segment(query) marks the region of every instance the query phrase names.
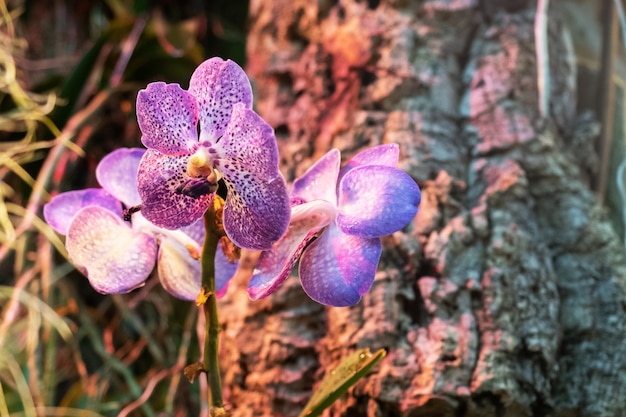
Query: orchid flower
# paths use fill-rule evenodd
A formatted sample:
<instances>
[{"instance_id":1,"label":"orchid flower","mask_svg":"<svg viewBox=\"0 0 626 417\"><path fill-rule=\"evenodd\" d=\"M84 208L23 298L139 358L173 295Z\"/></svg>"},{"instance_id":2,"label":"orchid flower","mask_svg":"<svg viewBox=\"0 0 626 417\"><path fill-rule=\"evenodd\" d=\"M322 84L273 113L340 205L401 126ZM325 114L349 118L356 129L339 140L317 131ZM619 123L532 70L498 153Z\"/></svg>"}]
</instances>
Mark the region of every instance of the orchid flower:
<instances>
[{"instance_id":1,"label":"orchid flower","mask_svg":"<svg viewBox=\"0 0 626 417\"><path fill-rule=\"evenodd\" d=\"M224 229L231 241L239 247L251 249L268 249L285 231L289 221L290 207L285 182L278 169L278 151L273 129L251 109L252 95L250 83L244 71L233 61L211 58L200 65L191 76L189 91L182 89L178 84L152 83L139 92L136 105L138 123L142 133L142 142L148 149L140 163L138 177L138 187L141 200L141 211L145 218L160 227L175 229L192 223L201 217L211 203L211 199L218 186L218 181L223 178L227 191L226 202L223 215Z\"/></svg>"},{"instance_id":2,"label":"orchid flower","mask_svg":"<svg viewBox=\"0 0 626 417\"><path fill-rule=\"evenodd\" d=\"M140 202L136 181L139 162L146 150L122 148L112 152L103 158L96 170L96 177L102 187L65 192L54 197L44 208L44 218L57 232L66 236L66 247L71 261L87 278L96 291L107 294L116 293L125 293L142 286L157 263L157 273L163 287L174 296L186 300L195 300L201 289L201 263L192 257L190 252L199 255L204 234L203 222L199 221L181 230L169 230L157 227L146 220L140 212L132 214L130 222L123 219L123 206L134 207ZM236 266L228 261L222 251L218 250L216 257L216 286L219 295L224 293L230 277L234 274Z\"/></svg>"},{"instance_id":3,"label":"orchid flower","mask_svg":"<svg viewBox=\"0 0 626 417\"><path fill-rule=\"evenodd\" d=\"M340 152L335 149L327 153L301 177L295 181L291 192L292 212L291 220L285 235L273 245L272 249L261 253L255 272L249 283L248 294L254 300L268 296L284 282L299 259L299 276L304 290L314 300L320 303L333 306L347 306L356 304L372 285L382 250L380 237L396 232L408 224L416 215L421 197L419 187L409 175L396 168L399 151L396 144L378 146L358 153L340 171Z\"/></svg>"}]
</instances>

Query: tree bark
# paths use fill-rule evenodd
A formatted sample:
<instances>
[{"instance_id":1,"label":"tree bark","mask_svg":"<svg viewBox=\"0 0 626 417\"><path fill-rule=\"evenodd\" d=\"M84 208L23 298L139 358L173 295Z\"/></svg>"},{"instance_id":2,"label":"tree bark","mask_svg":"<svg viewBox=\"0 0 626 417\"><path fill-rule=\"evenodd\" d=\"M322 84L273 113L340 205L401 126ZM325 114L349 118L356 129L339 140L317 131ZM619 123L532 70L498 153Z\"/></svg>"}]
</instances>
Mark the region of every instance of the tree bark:
<instances>
[{"instance_id":1,"label":"tree bark","mask_svg":"<svg viewBox=\"0 0 626 417\"><path fill-rule=\"evenodd\" d=\"M291 181L333 146L340 149L345 160L363 148L384 143L399 143L401 150L401 167L414 177L424 191L420 210L412 225L383 240L385 250L372 290L353 308L325 308L309 300L294 276L269 299L250 303L245 294L243 282L235 282L220 307L224 327L221 344L226 399L236 416L293 416L300 411L326 370L358 347L386 348L389 354L378 367L326 413L333 416L626 416L625 251L590 189L571 146L576 106L576 67L567 29L554 10L548 22L551 79L549 118L540 117L533 27L535 4L529 1L443 0L421 1L399 0L252 0L247 70L255 81L258 112L276 129L283 171Z\"/></svg>"}]
</instances>

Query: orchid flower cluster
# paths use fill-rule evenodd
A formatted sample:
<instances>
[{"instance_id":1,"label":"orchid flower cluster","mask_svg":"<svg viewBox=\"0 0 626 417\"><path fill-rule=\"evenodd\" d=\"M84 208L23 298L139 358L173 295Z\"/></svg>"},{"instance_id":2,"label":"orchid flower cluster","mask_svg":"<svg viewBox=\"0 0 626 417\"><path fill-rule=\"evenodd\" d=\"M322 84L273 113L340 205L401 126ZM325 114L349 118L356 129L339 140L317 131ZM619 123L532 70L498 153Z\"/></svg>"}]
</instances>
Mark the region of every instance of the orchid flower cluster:
<instances>
[{"instance_id":1,"label":"orchid flower cluster","mask_svg":"<svg viewBox=\"0 0 626 417\"><path fill-rule=\"evenodd\" d=\"M224 234L239 248L261 251L248 288L249 297L254 300L268 296L284 282L299 260L299 274L304 291L315 301L332 306L348 306L357 303L372 285L382 250L380 238L403 228L415 217L420 201L420 189L412 178L397 168L399 150L397 145L382 145L358 153L342 167L339 150L331 150L288 188L278 168L278 148L273 130L252 108L252 88L244 71L232 61L213 58L201 64L192 75L188 91L176 84L152 83L138 93L136 109L142 142L147 149L119 149L106 156L97 167L96 176L101 187L58 194L44 208L44 218L58 232L65 235L68 257L100 293L126 293L142 285L156 266L158 276L164 288L173 295L184 300L195 300L201 290L200 253L205 231L202 218L219 194L226 194L222 218ZM219 249L214 258L217 294L223 294L238 265Z\"/></svg>"}]
</instances>

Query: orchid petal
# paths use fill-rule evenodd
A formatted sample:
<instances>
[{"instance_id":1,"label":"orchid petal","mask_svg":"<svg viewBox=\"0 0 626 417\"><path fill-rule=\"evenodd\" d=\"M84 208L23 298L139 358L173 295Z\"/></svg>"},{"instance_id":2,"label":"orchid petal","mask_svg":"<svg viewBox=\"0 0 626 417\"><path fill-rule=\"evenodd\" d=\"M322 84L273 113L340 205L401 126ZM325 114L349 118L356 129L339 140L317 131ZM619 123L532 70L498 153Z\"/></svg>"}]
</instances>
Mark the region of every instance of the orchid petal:
<instances>
[{"instance_id":1,"label":"orchid petal","mask_svg":"<svg viewBox=\"0 0 626 417\"><path fill-rule=\"evenodd\" d=\"M224 228L230 239L239 247L250 249L269 249L282 235L288 226L290 214L290 205L285 183L278 169L278 151L272 128L268 125L254 112L241 104L234 105L232 118L220 142L208 151L216 152L215 166L223 175L227 190L227 194L224 212Z\"/></svg>"},{"instance_id":2,"label":"orchid petal","mask_svg":"<svg viewBox=\"0 0 626 417\"><path fill-rule=\"evenodd\" d=\"M339 213L337 217L337 223L343 232L360 237L380 237L396 232L408 224L416 215L421 197L419 188L413 179L406 173L398 169L386 166L376 166L370 165L355 168L346 174L339 185Z\"/></svg>"},{"instance_id":3,"label":"orchid petal","mask_svg":"<svg viewBox=\"0 0 626 417\"><path fill-rule=\"evenodd\" d=\"M252 90L249 80L242 68L234 62L230 60L225 61L216 57L203 62L193 73L190 82L189 92L195 96L199 106L201 131L200 138L201 142L216 143L219 137L223 135L230 120L234 105L241 102L247 109L252 107Z\"/></svg>"},{"instance_id":4,"label":"orchid petal","mask_svg":"<svg viewBox=\"0 0 626 417\"><path fill-rule=\"evenodd\" d=\"M230 262L225 255L220 244L218 246L215 257L215 276L216 296L219 298L225 294L230 280L236 272L238 264L237 262Z\"/></svg>"},{"instance_id":5,"label":"orchid petal","mask_svg":"<svg viewBox=\"0 0 626 417\"><path fill-rule=\"evenodd\" d=\"M299 273L303 289L312 299L320 303L333 306L348 306L356 304L372 285L382 250L379 238L362 238L345 234L333 223L305 251L300 262Z\"/></svg>"},{"instance_id":6,"label":"orchid petal","mask_svg":"<svg viewBox=\"0 0 626 417\"><path fill-rule=\"evenodd\" d=\"M197 143L197 133L198 113L197 104L194 96L184 90L177 84L168 84L161 82L149 83L146 89L139 91L136 106L137 120L142 133L142 143L148 148L157 150L167 155L177 155L188 153Z\"/></svg>"},{"instance_id":7,"label":"orchid petal","mask_svg":"<svg viewBox=\"0 0 626 417\"><path fill-rule=\"evenodd\" d=\"M340 182L344 175L347 174L350 170L359 166L370 165L380 165L392 167L397 167L399 156L399 146L396 144L384 144L369 148L368 148L356 154L344 165L339 174L338 182Z\"/></svg>"},{"instance_id":8,"label":"orchid petal","mask_svg":"<svg viewBox=\"0 0 626 417\"><path fill-rule=\"evenodd\" d=\"M300 177L294 181L290 195L293 197L298 197L306 201L310 201L318 199L325 200L336 205L336 187L341 157L338 149L332 149L321 158Z\"/></svg>"},{"instance_id":9,"label":"orchid petal","mask_svg":"<svg viewBox=\"0 0 626 417\"><path fill-rule=\"evenodd\" d=\"M44 218L49 225L60 234L66 235L68 227L73 218L80 209L87 206L100 206L120 215L121 217L122 207L119 201L105 190L101 189L91 188L66 192L59 194L52 198L50 202L44 205L43 210Z\"/></svg>"},{"instance_id":10,"label":"orchid petal","mask_svg":"<svg viewBox=\"0 0 626 417\"><path fill-rule=\"evenodd\" d=\"M191 257L187 248L174 239L165 238L161 241L158 254L158 275L161 283L165 290L174 296L180 299L191 301L195 300L200 293L201 285L201 266L199 261Z\"/></svg>"},{"instance_id":11,"label":"orchid petal","mask_svg":"<svg viewBox=\"0 0 626 417\"><path fill-rule=\"evenodd\" d=\"M205 234L206 231L205 228L204 220L201 218L187 226L181 227L181 231L188 235L193 240L203 246Z\"/></svg>"},{"instance_id":12,"label":"orchid petal","mask_svg":"<svg viewBox=\"0 0 626 417\"><path fill-rule=\"evenodd\" d=\"M140 161L146 149L136 148L120 148L108 154L101 160L96 169L96 177L99 184L113 196L124 203L128 207L137 205L141 202L137 189L137 174Z\"/></svg>"},{"instance_id":13,"label":"orchid petal","mask_svg":"<svg viewBox=\"0 0 626 417\"><path fill-rule=\"evenodd\" d=\"M335 208L328 202L321 200L314 201L297 206L292 209L292 218L286 233L273 246L271 250L262 252L256 267L258 272L254 274L249 282L248 293L250 299L255 300L269 296L286 280L306 246L314 239L322 228L327 225L334 216Z\"/></svg>"},{"instance_id":14,"label":"orchid petal","mask_svg":"<svg viewBox=\"0 0 626 417\"><path fill-rule=\"evenodd\" d=\"M80 210L74 217L68 228L66 243L67 250L70 258L80 271L84 273L96 291L107 294L114 293L126 293L142 285L153 269L156 257L156 243L153 237L145 233L134 233L130 227L119 217L114 213L104 208L95 206L89 206Z\"/></svg>"},{"instance_id":15,"label":"orchid petal","mask_svg":"<svg viewBox=\"0 0 626 417\"><path fill-rule=\"evenodd\" d=\"M168 156L153 150L148 150L141 159L138 172L138 189L142 202L141 211L145 218L161 228L176 229L191 224L202 216L211 203L213 195L204 195L194 198L176 192L178 187L190 178L186 170L189 156Z\"/></svg>"}]
</instances>

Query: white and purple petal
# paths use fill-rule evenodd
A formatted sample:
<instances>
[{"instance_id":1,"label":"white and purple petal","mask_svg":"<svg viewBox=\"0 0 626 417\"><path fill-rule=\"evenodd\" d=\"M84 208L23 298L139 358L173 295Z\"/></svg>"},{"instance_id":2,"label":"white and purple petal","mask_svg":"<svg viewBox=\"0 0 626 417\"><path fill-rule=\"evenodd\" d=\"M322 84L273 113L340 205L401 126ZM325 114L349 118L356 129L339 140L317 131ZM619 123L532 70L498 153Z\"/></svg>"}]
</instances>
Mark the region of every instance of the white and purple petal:
<instances>
[{"instance_id":1,"label":"white and purple petal","mask_svg":"<svg viewBox=\"0 0 626 417\"><path fill-rule=\"evenodd\" d=\"M68 228L66 243L67 250L70 258L75 265L88 279L95 290L104 294L119 293L126 293L142 285L153 269L155 264L157 247L155 239L151 235L144 233L136 233L116 214L104 208L96 206L89 206L80 210L74 217Z\"/></svg>"},{"instance_id":2,"label":"white and purple petal","mask_svg":"<svg viewBox=\"0 0 626 417\"><path fill-rule=\"evenodd\" d=\"M66 235L70 222L80 209L89 206L99 206L109 210L121 217L122 207L121 203L114 197L105 190L100 188L90 188L92 189L75 190L59 194L52 198L50 202L44 205L43 210L44 218L49 225L60 234Z\"/></svg>"},{"instance_id":3,"label":"white and purple petal","mask_svg":"<svg viewBox=\"0 0 626 417\"><path fill-rule=\"evenodd\" d=\"M339 185L339 213L337 217L337 223L343 232L360 237L380 237L396 232L408 224L416 215L421 197L419 188L413 179L406 173L394 167L367 165L352 169L346 174Z\"/></svg>"},{"instance_id":4,"label":"white and purple petal","mask_svg":"<svg viewBox=\"0 0 626 417\"><path fill-rule=\"evenodd\" d=\"M240 248L265 250L271 248L272 244L280 238L288 226L290 215L290 204L284 180L278 168L278 152L275 138L272 128L258 115L241 104L236 104L234 108L232 118L221 141L209 150L215 155L215 168L222 173L227 187L227 194L224 212L224 228L230 239Z\"/></svg>"},{"instance_id":5,"label":"white and purple petal","mask_svg":"<svg viewBox=\"0 0 626 417\"><path fill-rule=\"evenodd\" d=\"M199 261L191 257L187 248L174 239L165 238L160 241L158 255L157 268L160 281L165 290L177 298L189 301L195 300L200 293L201 285L201 266Z\"/></svg>"},{"instance_id":6,"label":"white and purple petal","mask_svg":"<svg viewBox=\"0 0 626 417\"><path fill-rule=\"evenodd\" d=\"M299 198L308 201L319 199L325 200L336 205L336 187L340 164L340 152L336 149L332 149L321 158L300 177L294 181L290 195L294 198Z\"/></svg>"},{"instance_id":7,"label":"white and purple petal","mask_svg":"<svg viewBox=\"0 0 626 417\"><path fill-rule=\"evenodd\" d=\"M299 273L303 289L312 299L322 304L339 307L354 305L360 300L361 296L369 290L373 282L382 250L380 238L362 238L345 234L332 222L329 227L306 249L300 261Z\"/></svg>"},{"instance_id":8,"label":"white and purple petal","mask_svg":"<svg viewBox=\"0 0 626 417\"><path fill-rule=\"evenodd\" d=\"M148 148L157 150L166 155L179 155L189 153L198 141L197 129L198 117L198 109L195 97L177 84L168 84L161 82L148 83L147 88L138 92L136 107L137 120L142 133L142 143Z\"/></svg>"},{"instance_id":9,"label":"white and purple petal","mask_svg":"<svg viewBox=\"0 0 626 417\"><path fill-rule=\"evenodd\" d=\"M195 198L176 192L190 178L186 170L189 156L168 156L154 150L148 150L141 159L138 172L138 189L142 204L141 211L145 218L156 225L168 229L176 229L190 224L197 220L201 217L212 202L213 195L203 195Z\"/></svg>"},{"instance_id":10,"label":"white and purple petal","mask_svg":"<svg viewBox=\"0 0 626 417\"><path fill-rule=\"evenodd\" d=\"M137 174L140 161L146 150L139 148L119 148L106 155L100 162L96 169L96 177L100 185L113 196L124 203L128 207L140 204L140 198L137 189Z\"/></svg>"},{"instance_id":11,"label":"white and purple petal","mask_svg":"<svg viewBox=\"0 0 626 417\"><path fill-rule=\"evenodd\" d=\"M204 61L193 73L190 82L189 92L194 95L199 106L200 120L200 141L214 144L223 135L230 120L234 105L241 102L246 108L252 108L252 89L248 78L242 68L230 59L225 61L217 57Z\"/></svg>"},{"instance_id":12,"label":"white and purple petal","mask_svg":"<svg viewBox=\"0 0 626 417\"><path fill-rule=\"evenodd\" d=\"M273 246L271 250L262 252L255 268L255 272L249 282L247 291L250 299L257 300L268 296L276 290L288 277L300 256L308 244L315 239L321 229L329 224L335 214L335 207L326 201L316 200L292 208L292 217L286 233Z\"/></svg>"}]
</instances>

